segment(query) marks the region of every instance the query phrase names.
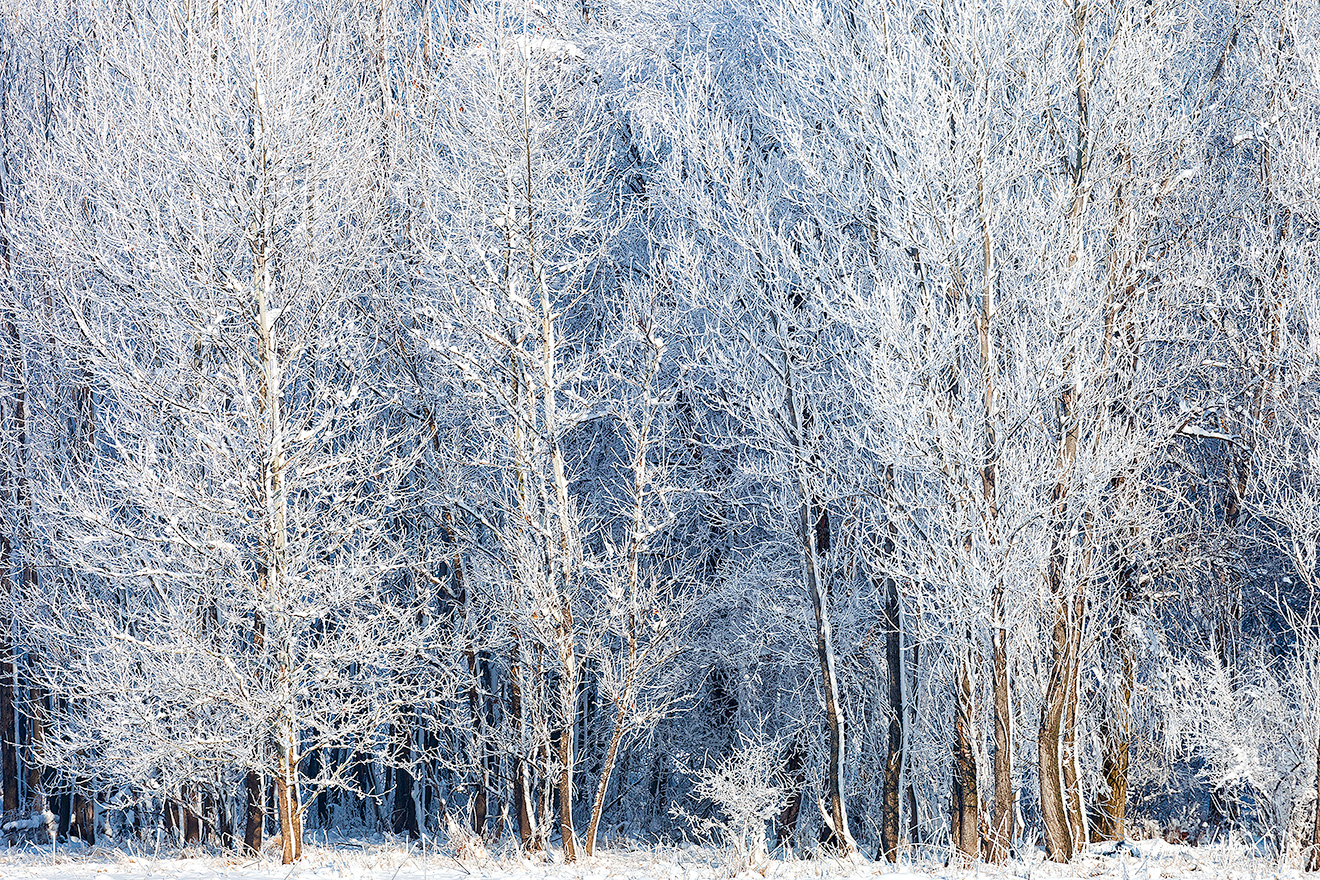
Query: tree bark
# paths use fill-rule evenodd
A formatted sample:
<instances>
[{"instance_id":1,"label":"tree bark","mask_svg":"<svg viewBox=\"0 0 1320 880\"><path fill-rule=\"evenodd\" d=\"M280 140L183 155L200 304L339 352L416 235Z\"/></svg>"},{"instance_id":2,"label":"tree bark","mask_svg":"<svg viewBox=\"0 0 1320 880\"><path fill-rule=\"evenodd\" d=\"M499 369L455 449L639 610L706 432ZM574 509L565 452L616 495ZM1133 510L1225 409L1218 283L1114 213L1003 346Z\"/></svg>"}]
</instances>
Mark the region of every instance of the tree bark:
<instances>
[{"instance_id":1,"label":"tree bark","mask_svg":"<svg viewBox=\"0 0 1320 880\"><path fill-rule=\"evenodd\" d=\"M585 842L585 854L589 857L594 854L599 824L609 783L618 754L626 723L627 699L630 688L625 683L624 692L624 699L620 701L618 712L593 802L592 810Z\"/></svg>"},{"instance_id":2,"label":"tree bark","mask_svg":"<svg viewBox=\"0 0 1320 880\"><path fill-rule=\"evenodd\" d=\"M12 621L7 615L0 618L0 777L3 789L2 811L5 817L15 816L20 809L19 794L19 782L17 714L15 710L16 680L11 641ZM11 544L8 535L0 535L0 589L4 593L2 601L8 602L13 594L10 581L12 560Z\"/></svg>"},{"instance_id":3,"label":"tree bark","mask_svg":"<svg viewBox=\"0 0 1320 880\"><path fill-rule=\"evenodd\" d=\"M573 813L573 774L575 759L574 747L576 712L576 669L570 666L574 660L572 647L567 652L570 667L564 670L560 683L560 710L562 727L559 734L558 753L560 776L558 788L561 840L565 862L576 861L577 845ZM566 598L563 613L570 614ZM571 623L567 631L572 632Z\"/></svg>"},{"instance_id":4,"label":"tree bark","mask_svg":"<svg viewBox=\"0 0 1320 880\"><path fill-rule=\"evenodd\" d=\"M275 777L276 796L281 828L282 852L282 864L291 864L301 857L302 851L301 807L299 791L297 762L291 744L283 741L280 745L279 764L279 772Z\"/></svg>"},{"instance_id":5,"label":"tree bark","mask_svg":"<svg viewBox=\"0 0 1320 880\"><path fill-rule=\"evenodd\" d=\"M1089 840L1088 822L1081 784L1077 739L1079 723L1078 710L1080 702L1080 662L1082 629L1085 618L1085 593L1079 588L1074 598L1075 610L1070 620L1070 634L1072 641L1070 652L1070 662L1067 671L1068 683L1063 732L1063 774L1065 789L1067 811L1074 856L1080 852Z\"/></svg>"},{"instance_id":6,"label":"tree bark","mask_svg":"<svg viewBox=\"0 0 1320 880\"><path fill-rule=\"evenodd\" d=\"M1126 836L1126 815L1131 733L1131 699L1134 682L1134 661L1128 635L1123 620L1124 610L1120 607L1110 634L1111 645L1118 655L1119 673L1117 704L1100 721L1100 735L1102 746L1102 770L1108 790L1100 800L1098 812L1099 820L1093 832L1099 840L1123 840Z\"/></svg>"},{"instance_id":7,"label":"tree bark","mask_svg":"<svg viewBox=\"0 0 1320 880\"><path fill-rule=\"evenodd\" d=\"M259 854L262 847L265 817L265 783L261 774L254 770L249 770L244 779L244 794L246 806L246 816L243 843L245 852L254 855Z\"/></svg>"},{"instance_id":8,"label":"tree bark","mask_svg":"<svg viewBox=\"0 0 1320 880\"><path fill-rule=\"evenodd\" d=\"M536 825L536 815L525 762L516 746L512 757L513 797L521 846L528 851L538 848L539 840ZM521 681L520 647L515 639L510 656L510 716L516 743L520 744L523 725Z\"/></svg>"},{"instance_id":9,"label":"tree bark","mask_svg":"<svg viewBox=\"0 0 1320 880\"><path fill-rule=\"evenodd\" d=\"M1315 814L1313 821L1311 850L1306 865L1306 870L1310 872L1320 872L1320 739L1316 741L1316 791Z\"/></svg>"},{"instance_id":10,"label":"tree bark","mask_svg":"<svg viewBox=\"0 0 1320 880\"><path fill-rule=\"evenodd\" d=\"M412 733L405 723L399 723L394 732L394 780L391 816L391 826L393 833L397 834L406 832L410 840L420 839L420 831L414 796L414 779L411 772L412 760Z\"/></svg>"},{"instance_id":11,"label":"tree bark","mask_svg":"<svg viewBox=\"0 0 1320 880\"><path fill-rule=\"evenodd\" d=\"M1081 842L1073 840L1074 824L1070 818L1068 788L1065 776L1064 734L1069 712L1073 659L1073 644L1069 608L1065 602L1056 602L1054 606L1055 619L1052 630L1052 659L1042 711L1042 718L1038 746L1038 764L1041 811L1049 857L1056 862L1070 862Z\"/></svg>"},{"instance_id":12,"label":"tree bark","mask_svg":"<svg viewBox=\"0 0 1320 880\"><path fill-rule=\"evenodd\" d=\"M26 772L26 786L30 812L44 812L47 808L46 792L43 776L43 769L38 757L42 749L44 738L43 720L45 704L45 697L40 688L33 686L28 689L30 707L27 726L28 736L24 765Z\"/></svg>"},{"instance_id":13,"label":"tree bark","mask_svg":"<svg viewBox=\"0 0 1320 880\"><path fill-rule=\"evenodd\" d=\"M816 650L824 685L825 708L829 730L829 762L826 784L828 796L829 819L835 836L834 844L841 852L848 854L856 851L856 844L852 837L848 824L842 778L846 752L844 711L839 697L831 627L825 594L817 566L816 541L817 523L813 522L810 503L805 499L801 506L799 524L803 540L807 584L816 623ZM826 521L827 513L822 511L819 519Z\"/></svg>"},{"instance_id":14,"label":"tree bark","mask_svg":"<svg viewBox=\"0 0 1320 880\"><path fill-rule=\"evenodd\" d=\"M956 700L954 734L954 768L951 792L951 837L955 849L969 860L975 861L980 855L980 844L978 824L980 808L976 762L971 733L973 712L970 647L961 660L956 685Z\"/></svg>"},{"instance_id":15,"label":"tree bark","mask_svg":"<svg viewBox=\"0 0 1320 880\"><path fill-rule=\"evenodd\" d=\"M904 751L903 722L904 718L902 644L899 620L898 579L885 575L885 596L881 620L885 633L885 650L888 679L888 698L889 718L887 730L887 746L884 770L881 830L881 846L884 859L891 863L897 862L901 838L901 789ZM885 544L887 555L892 557L894 543L887 536Z\"/></svg>"},{"instance_id":16,"label":"tree bark","mask_svg":"<svg viewBox=\"0 0 1320 880\"><path fill-rule=\"evenodd\" d=\"M995 863L1002 863L1007 859L1014 832L1015 795L1012 772L1012 703L1009 678L1007 647L1007 628L1003 617L1004 613L1002 584L995 597L999 618L993 630L992 680L994 729L994 799L988 845L988 860Z\"/></svg>"},{"instance_id":17,"label":"tree bark","mask_svg":"<svg viewBox=\"0 0 1320 880\"><path fill-rule=\"evenodd\" d=\"M776 827L776 846L783 846L791 843L796 832L805 790L805 749L800 735L794 737L785 764L785 775L790 787L790 794L777 820Z\"/></svg>"}]
</instances>

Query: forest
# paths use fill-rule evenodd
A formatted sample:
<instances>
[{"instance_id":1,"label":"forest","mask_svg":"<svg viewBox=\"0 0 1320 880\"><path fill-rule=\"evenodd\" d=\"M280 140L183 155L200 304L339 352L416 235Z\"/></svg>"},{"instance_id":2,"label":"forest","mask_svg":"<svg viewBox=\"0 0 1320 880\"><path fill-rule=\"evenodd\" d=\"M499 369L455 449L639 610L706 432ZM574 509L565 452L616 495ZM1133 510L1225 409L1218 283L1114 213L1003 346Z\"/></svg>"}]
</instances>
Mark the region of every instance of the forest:
<instances>
[{"instance_id":1,"label":"forest","mask_svg":"<svg viewBox=\"0 0 1320 880\"><path fill-rule=\"evenodd\" d=\"M1320 6L1303 0L0 0L0 828L7 839L168 840L300 860L306 839L355 832L477 841L570 862L627 842L703 840L746 854L831 852L893 862L924 852L958 864L999 863L1036 849L1067 863L1094 843L1160 836L1193 844L1228 840L1320 872Z\"/></svg>"}]
</instances>

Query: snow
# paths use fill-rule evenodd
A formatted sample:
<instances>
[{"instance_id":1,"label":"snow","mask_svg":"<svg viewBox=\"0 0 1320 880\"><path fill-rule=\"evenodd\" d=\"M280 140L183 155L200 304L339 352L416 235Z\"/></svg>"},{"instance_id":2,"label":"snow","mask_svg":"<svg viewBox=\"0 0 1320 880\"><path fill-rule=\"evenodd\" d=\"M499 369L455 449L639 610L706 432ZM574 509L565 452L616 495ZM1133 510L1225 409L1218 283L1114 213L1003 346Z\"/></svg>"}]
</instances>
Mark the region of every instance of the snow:
<instances>
[{"instance_id":1,"label":"snow","mask_svg":"<svg viewBox=\"0 0 1320 880\"><path fill-rule=\"evenodd\" d=\"M54 821L56 817L48 811L37 813L33 813L28 817L7 822L0 826L0 830L6 833L33 830L40 828Z\"/></svg>"},{"instance_id":2,"label":"snow","mask_svg":"<svg viewBox=\"0 0 1320 880\"><path fill-rule=\"evenodd\" d=\"M281 866L276 858L248 858L186 851L168 858L154 858L112 849L63 844L58 848L28 846L0 852L0 876L8 880L461 880L730 880L734 878L781 880L853 880L882 877L886 880L986 880L1028 877L1038 880L1165 880L1193 876L1199 880L1252 880L1264 877L1285 880L1302 876L1295 867L1250 854L1246 847L1221 845L1198 848L1156 840L1094 846L1070 865L1050 864L1040 852L1004 866L947 867L936 861L891 865L860 858L848 861L830 857L761 861L750 869L735 864L731 852L696 846L609 851L574 864L546 863L512 855L502 857L482 856L459 861L444 846L424 852L394 844L361 844L307 847L305 858L294 866Z\"/></svg>"}]
</instances>

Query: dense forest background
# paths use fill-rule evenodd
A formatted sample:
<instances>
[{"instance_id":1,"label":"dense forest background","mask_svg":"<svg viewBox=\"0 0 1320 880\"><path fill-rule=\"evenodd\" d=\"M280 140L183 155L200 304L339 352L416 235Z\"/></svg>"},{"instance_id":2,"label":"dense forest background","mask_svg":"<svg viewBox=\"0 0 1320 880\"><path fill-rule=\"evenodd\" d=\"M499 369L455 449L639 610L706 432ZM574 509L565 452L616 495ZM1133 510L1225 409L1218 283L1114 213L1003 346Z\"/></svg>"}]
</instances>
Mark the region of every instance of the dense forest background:
<instances>
[{"instance_id":1,"label":"dense forest background","mask_svg":"<svg viewBox=\"0 0 1320 880\"><path fill-rule=\"evenodd\" d=\"M378 0L0 0L0 752L7 833L180 840L254 849L274 833L288 862L312 831L475 835L573 859L608 841L710 836L750 853L772 848L1002 860L1038 844L1063 862L1091 842L1159 832L1199 841L1235 837L1320 870L1320 604L1320 9L1310 0L607 0Z\"/></svg>"}]
</instances>

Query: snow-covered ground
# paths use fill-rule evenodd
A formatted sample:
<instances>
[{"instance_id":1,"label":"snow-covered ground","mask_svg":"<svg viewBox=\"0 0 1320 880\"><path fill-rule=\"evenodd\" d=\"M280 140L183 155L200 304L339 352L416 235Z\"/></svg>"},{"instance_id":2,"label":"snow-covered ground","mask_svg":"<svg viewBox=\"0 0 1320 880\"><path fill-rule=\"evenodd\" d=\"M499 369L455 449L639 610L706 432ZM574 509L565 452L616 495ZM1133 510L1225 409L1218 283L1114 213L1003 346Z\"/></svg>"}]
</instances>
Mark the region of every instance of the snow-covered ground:
<instances>
[{"instance_id":1,"label":"snow-covered ground","mask_svg":"<svg viewBox=\"0 0 1320 880\"><path fill-rule=\"evenodd\" d=\"M1172 880L1179 877L1194 880L1286 880L1302 876L1297 869L1226 846L1196 848L1147 840L1116 851L1112 846L1095 848L1070 865L1054 865L1039 857L1002 866L945 867L936 862L890 865L862 860L846 862L831 858L763 861L750 870L738 867L730 853L702 847L613 850L572 865L481 855L460 859L444 851L405 850L397 845L369 844L309 847L306 857L295 866L281 866L277 859L247 859L206 854L161 859L102 848L34 847L0 850L0 878L7 880L339 880L643 880L731 880L738 877L789 880L824 880L885 877L889 880L1081 880Z\"/></svg>"}]
</instances>

